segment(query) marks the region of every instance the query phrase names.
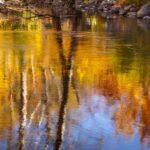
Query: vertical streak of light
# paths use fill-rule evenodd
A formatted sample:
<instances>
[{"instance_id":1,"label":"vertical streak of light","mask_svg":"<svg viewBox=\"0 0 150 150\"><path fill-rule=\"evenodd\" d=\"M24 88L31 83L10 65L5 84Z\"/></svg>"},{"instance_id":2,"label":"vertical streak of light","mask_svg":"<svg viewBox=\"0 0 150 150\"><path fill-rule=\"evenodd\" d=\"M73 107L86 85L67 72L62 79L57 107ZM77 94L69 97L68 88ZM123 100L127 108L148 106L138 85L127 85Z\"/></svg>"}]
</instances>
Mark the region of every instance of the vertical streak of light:
<instances>
[{"instance_id":1,"label":"vertical streak of light","mask_svg":"<svg viewBox=\"0 0 150 150\"><path fill-rule=\"evenodd\" d=\"M24 102L22 103L24 103L22 111L23 111L23 126L25 129L27 122L27 75L25 71L23 73L23 98Z\"/></svg>"},{"instance_id":2,"label":"vertical streak of light","mask_svg":"<svg viewBox=\"0 0 150 150\"><path fill-rule=\"evenodd\" d=\"M25 149L25 130L27 122L27 73L25 67L25 63L24 52L21 52L20 61L20 115L19 113L20 117L20 125L18 133L19 133L18 142L18 149L21 150Z\"/></svg>"}]
</instances>

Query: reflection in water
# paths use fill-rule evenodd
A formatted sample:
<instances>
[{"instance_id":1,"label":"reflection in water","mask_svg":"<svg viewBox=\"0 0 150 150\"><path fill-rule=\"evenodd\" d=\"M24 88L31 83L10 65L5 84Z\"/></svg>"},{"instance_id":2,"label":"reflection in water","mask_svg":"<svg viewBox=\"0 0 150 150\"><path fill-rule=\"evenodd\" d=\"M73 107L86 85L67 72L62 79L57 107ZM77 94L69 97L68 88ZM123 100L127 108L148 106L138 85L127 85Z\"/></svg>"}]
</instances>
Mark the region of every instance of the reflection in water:
<instances>
[{"instance_id":1,"label":"reflection in water","mask_svg":"<svg viewBox=\"0 0 150 150\"><path fill-rule=\"evenodd\" d=\"M143 30L139 23L132 20L128 20L118 19L117 22L111 21L107 22L98 17L84 17L80 18L75 16L70 19L60 19L59 17L50 19L41 19L33 18L30 20L20 19L10 25L11 19L0 19L0 26L0 89L0 149L77 149L102 149L146 149L150 149L150 86L150 66L150 47L149 42L150 34L149 30Z\"/></svg>"},{"instance_id":2,"label":"reflection in water","mask_svg":"<svg viewBox=\"0 0 150 150\"><path fill-rule=\"evenodd\" d=\"M18 137L18 149L24 149L24 136L25 132L24 134L25 130L24 132L26 125L26 119L27 115L26 117L27 109L27 84L26 86L27 82L27 79L25 69L24 67L25 63L23 51L20 51L21 55L20 53L20 67L19 65L20 72L20 109L19 107L20 111L19 118L20 125L18 133L19 134Z\"/></svg>"},{"instance_id":3,"label":"reflection in water","mask_svg":"<svg viewBox=\"0 0 150 150\"><path fill-rule=\"evenodd\" d=\"M60 148L62 140L63 133L63 129L65 118L66 107L68 99L69 88L70 80L72 79L71 75L72 77L73 71L72 73L73 67L74 57L77 44L77 40L75 34L71 35L71 42L68 57L68 59L66 59L63 53L62 36L58 35L57 36L58 45L61 44L59 47L60 63L61 61L62 67L62 83L63 87L62 94L62 99L60 108L59 113L58 125L57 129L57 133L55 147L56 150ZM77 16L76 16L71 19L72 23L72 31L74 31L75 32L77 28ZM58 28L56 26L56 30L59 31L60 31L60 28ZM58 21L59 23L61 22L59 21ZM58 26L60 27L60 25Z\"/></svg>"}]
</instances>

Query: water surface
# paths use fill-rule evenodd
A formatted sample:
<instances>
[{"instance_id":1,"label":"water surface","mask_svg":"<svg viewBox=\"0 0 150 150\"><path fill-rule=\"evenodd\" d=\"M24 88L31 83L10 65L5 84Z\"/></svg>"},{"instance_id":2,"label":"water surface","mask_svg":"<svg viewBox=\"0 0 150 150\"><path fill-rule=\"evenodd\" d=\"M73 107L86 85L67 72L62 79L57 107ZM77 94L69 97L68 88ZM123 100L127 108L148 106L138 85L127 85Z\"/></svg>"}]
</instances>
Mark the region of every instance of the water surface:
<instances>
[{"instance_id":1,"label":"water surface","mask_svg":"<svg viewBox=\"0 0 150 150\"><path fill-rule=\"evenodd\" d=\"M7 18L1 16L0 23L0 149L33 149L49 149L49 150L61 148L63 150L121 150L146 150L150 149L150 28L149 24L144 22L130 19L119 19L112 21L106 21L97 16L88 17L87 15L80 18L73 17L69 19L39 19L35 18L29 19L19 19L15 20L11 17Z\"/></svg>"}]
</instances>

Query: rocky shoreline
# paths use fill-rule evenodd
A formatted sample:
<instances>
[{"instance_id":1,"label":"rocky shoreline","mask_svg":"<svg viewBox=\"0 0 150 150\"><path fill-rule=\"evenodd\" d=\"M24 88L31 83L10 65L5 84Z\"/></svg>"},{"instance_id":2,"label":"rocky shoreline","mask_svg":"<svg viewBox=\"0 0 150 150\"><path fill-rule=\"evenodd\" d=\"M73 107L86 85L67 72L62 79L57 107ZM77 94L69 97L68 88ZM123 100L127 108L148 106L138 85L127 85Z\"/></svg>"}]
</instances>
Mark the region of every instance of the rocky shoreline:
<instances>
[{"instance_id":1,"label":"rocky shoreline","mask_svg":"<svg viewBox=\"0 0 150 150\"><path fill-rule=\"evenodd\" d=\"M116 2L117 1L111 0L103 0L102 2L96 1L98 2L92 2L85 5L81 4L77 6L79 7L76 7L83 12L86 12L90 14L96 13L100 14L103 18L112 19L114 19L119 16L127 17L131 18L135 18L147 20L150 20L150 2L146 4L145 4L140 7L134 4L125 5L121 5Z\"/></svg>"},{"instance_id":2,"label":"rocky shoreline","mask_svg":"<svg viewBox=\"0 0 150 150\"><path fill-rule=\"evenodd\" d=\"M150 21L150 2L141 6L138 6L134 4L125 5L121 5L116 2L118 1L112 0L105 0L101 1L99 0L95 1L91 1L88 3L83 3L82 0L78 0L76 3L76 5L74 7L75 9L84 13L88 13L90 15L96 14L100 14L103 18L110 19L114 19L120 16L126 17L133 18L148 20ZM3 14L19 12L23 11L27 9L32 10L33 8L38 6L38 4L31 4L25 5L21 3L15 2L11 2L9 1L5 3L0 3L0 13L4 13ZM52 2L51 0L47 0L46 2L42 4L44 8L49 6L54 7L55 10L56 8L56 12L60 14L68 14L64 12L66 11L67 12L67 10L63 4L62 1ZM42 14L42 11L41 13L38 14Z\"/></svg>"}]
</instances>

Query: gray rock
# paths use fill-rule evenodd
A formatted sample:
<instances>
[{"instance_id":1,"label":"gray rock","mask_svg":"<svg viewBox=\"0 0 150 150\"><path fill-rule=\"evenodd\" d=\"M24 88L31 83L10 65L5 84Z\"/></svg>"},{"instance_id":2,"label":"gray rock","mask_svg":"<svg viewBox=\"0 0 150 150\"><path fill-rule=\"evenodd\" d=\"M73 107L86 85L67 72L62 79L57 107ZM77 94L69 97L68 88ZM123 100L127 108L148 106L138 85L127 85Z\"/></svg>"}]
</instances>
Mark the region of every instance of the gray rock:
<instances>
[{"instance_id":1,"label":"gray rock","mask_svg":"<svg viewBox=\"0 0 150 150\"><path fill-rule=\"evenodd\" d=\"M125 6L124 9L126 11L130 11L130 9L134 6L132 5L127 5L129 6Z\"/></svg>"},{"instance_id":2,"label":"gray rock","mask_svg":"<svg viewBox=\"0 0 150 150\"><path fill-rule=\"evenodd\" d=\"M107 15L106 19L115 19L118 18L114 15L110 15L112 14L108 15Z\"/></svg>"},{"instance_id":3,"label":"gray rock","mask_svg":"<svg viewBox=\"0 0 150 150\"><path fill-rule=\"evenodd\" d=\"M120 9L119 7L113 7L110 9L110 13L113 14L118 14Z\"/></svg>"},{"instance_id":4,"label":"gray rock","mask_svg":"<svg viewBox=\"0 0 150 150\"><path fill-rule=\"evenodd\" d=\"M150 20L150 16L146 16L142 18L145 20Z\"/></svg>"},{"instance_id":5,"label":"gray rock","mask_svg":"<svg viewBox=\"0 0 150 150\"><path fill-rule=\"evenodd\" d=\"M103 0L101 3L102 6L110 6L114 5L114 0L110 1L112 0Z\"/></svg>"},{"instance_id":6,"label":"gray rock","mask_svg":"<svg viewBox=\"0 0 150 150\"><path fill-rule=\"evenodd\" d=\"M6 5L2 3L0 3L0 9L5 9L6 7Z\"/></svg>"},{"instance_id":7,"label":"gray rock","mask_svg":"<svg viewBox=\"0 0 150 150\"><path fill-rule=\"evenodd\" d=\"M127 12L127 16L131 18L136 18L137 14L136 12L129 12L128 14Z\"/></svg>"},{"instance_id":8,"label":"gray rock","mask_svg":"<svg viewBox=\"0 0 150 150\"><path fill-rule=\"evenodd\" d=\"M108 5L108 2L104 0L104 1L101 2L102 7L103 6Z\"/></svg>"},{"instance_id":9,"label":"gray rock","mask_svg":"<svg viewBox=\"0 0 150 150\"><path fill-rule=\"evenodd\" d=\"M137 16L138 18L142 18L142 17L150 15L150 2L142 6L138 12L137 11Z\"/></svg>"},{"instance_id":10,"label":"gray rock","mask_svg":"<svg viewBox=\"0 0 150 150\"><path fill-rule=\"evenodd\" d=\"M127 12L122 8L119 10L119 15L126 15Z\"/></svg>"},{"instance_id":11,"label":"gray rock","mask_svg":"<svg viewBox=\"0 0 150 150\"><path fill-rule=\"evenodd\" d=\"M99 11L103 11L103 7L104 8L101 4L98 8Z\"/></svg>"},{"instance_id":12,"label":"gray rock","mask_svg":"<svg viewBox=\"0 0 150 150\"><path fill-rule=\"evenodd\" d=\"M103 9L104 13L105 12L109 11L109 8L105 7Z\"/></svg>"},{"instance_id":13,"label":"gray rock","mask_svg":"<svg viewBox=\"0 0 150 150\"><path fill-rule=\"evenodd\" d=\"M131 7L130 10L130 12L137 12L138 10L138 8L136 7Z\"/></svg>"},{"instance_id":14,"label":"gray rock","mask_svg":"<svg viewBox=\"0 0 150 150\"><path fill-rule=\"evenodd\" d=\"M101 15L103 18L107 18L108 15L109 17L109 13L107 12L102 12Z\"/></svg>"}]
</instances>

